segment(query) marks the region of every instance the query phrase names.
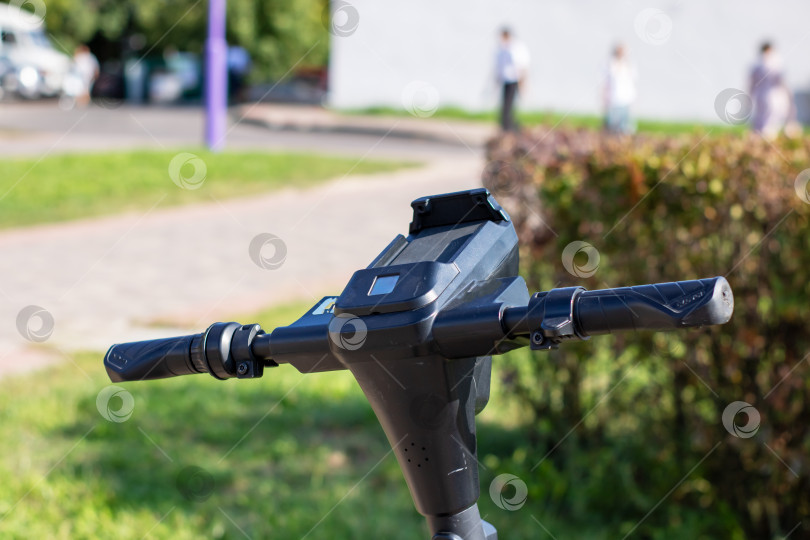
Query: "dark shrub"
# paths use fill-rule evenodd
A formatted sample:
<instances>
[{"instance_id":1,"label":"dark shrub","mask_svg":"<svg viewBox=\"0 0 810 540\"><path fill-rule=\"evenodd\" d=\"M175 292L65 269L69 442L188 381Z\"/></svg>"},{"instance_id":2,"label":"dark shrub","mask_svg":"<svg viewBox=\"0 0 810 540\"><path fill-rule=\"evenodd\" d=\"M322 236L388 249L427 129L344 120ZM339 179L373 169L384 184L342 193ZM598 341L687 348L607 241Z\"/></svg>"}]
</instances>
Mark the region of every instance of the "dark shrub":
<instances>
[{"instance_id":1,"label":"dark shrub","mask_svg":"<svg viewBox=\"0 0 810 540\"><path fill-rule=\"evenodd\" d=\"M510 213L521 236L525 274L535 289L581 284L590 289L726 275L735 293L736 309L732 322L724 327L658 335L643 334L596 340L529 361L511 360L504 382L535 412L539 447L559 467L570 467L578 452L596 449L636 464L624 473L627 463L617 463L603 478L602 491L587 503L590 509L614 516L625 533L666 494L667 505L723 513L730 509L739 525L751 538L770 538L796 529L792 537L810 537L810 286L810 238L807 181L810 177L810 143L806 140L765 141L755 136L713 135L611 137L597 132L543 128L518 136L505 136L489 142L484 184ZM754 406L734 417L739 437L723 425L724 411L737 400ZM561 254L575 240L593 245L569 259L567 272ZM640 525L656 522L678 525L670 510L658 509ZM757 426L756 412L761 416L754 436L738 429Z\"/></svg>"}]
</instances>

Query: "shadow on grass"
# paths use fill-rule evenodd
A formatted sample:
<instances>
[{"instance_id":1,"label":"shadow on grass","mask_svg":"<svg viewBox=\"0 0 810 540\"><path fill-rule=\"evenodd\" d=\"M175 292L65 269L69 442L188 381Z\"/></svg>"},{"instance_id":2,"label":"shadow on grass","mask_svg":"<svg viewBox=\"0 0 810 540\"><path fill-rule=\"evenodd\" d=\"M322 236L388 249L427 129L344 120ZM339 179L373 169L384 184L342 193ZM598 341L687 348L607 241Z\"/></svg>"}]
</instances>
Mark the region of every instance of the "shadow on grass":
<instances>
[{"instance_id":1,"label":"shadow on grass","mask_svg":"<svg viewBox=\"0 0 810 540\"><path fill-rule=\"evenodd\" d=\"M198 535L243 538L241 531L251 538L362 538L382 535L394 539L428 536L424 521L415 510L400 470L371 408L348 372L301 376L288 367L270 371L263 381L214 381L205 376L119 385L131 393L136 404L131 418L120 423L106 421L97 414L94 394L79 400L80 420L59 429L59 437L73 442L86 434L89 422L96 422L81 451L72 456L67 471L73 482L91 481L99 486L103 508L114 516L146 513L156 518L170 514L150 533L157 537L172 537L178 527ZM484 452L510 452L525 442L521 434L489 424L481 426L480 440L498 442L482 444ZM491 473L482 466L482 497L487 497ZM122 404L114 398L109 407L116 411Z\"/></svg>"}]
</instances>

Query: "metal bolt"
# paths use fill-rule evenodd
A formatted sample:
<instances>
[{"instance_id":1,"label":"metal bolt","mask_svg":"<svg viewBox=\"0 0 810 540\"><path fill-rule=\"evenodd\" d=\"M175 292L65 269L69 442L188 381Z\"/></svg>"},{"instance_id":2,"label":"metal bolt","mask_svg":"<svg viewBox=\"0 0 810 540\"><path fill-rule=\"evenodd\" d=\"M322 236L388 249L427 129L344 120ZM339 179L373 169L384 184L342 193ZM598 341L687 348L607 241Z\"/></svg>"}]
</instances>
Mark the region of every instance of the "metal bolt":
<instances>
[{"instance_id":1,"label":"metal bolt","mask_svg":"<svg viewBox=\"0 0 810 540\"><path fill-rule=\"evenodd\" d=\"M536 345L542 344L544 340L544 336L539 332L534 332L532 335L532 340Z\"/></svg>"},{"instance_id":2,"label":"metal bolt","mask_svg":"<svg viewBox=\"0 0 810 540\"><path fill-rule=\"evenodd\" d=\"M244 375L248 372L249 368L248 364L245 362L238 364L237 371L238 375Z\"/></svg>"}]
</instances>

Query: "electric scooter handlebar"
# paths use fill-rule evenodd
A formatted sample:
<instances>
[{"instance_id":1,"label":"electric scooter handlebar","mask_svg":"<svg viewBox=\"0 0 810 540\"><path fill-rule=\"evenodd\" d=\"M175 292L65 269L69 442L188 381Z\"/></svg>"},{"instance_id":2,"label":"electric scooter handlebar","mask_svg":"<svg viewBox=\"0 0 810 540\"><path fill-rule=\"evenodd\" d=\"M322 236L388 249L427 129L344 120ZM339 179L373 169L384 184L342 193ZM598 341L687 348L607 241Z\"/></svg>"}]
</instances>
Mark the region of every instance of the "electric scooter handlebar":
<instances>
[{"instance_id":1,"label":"electric scooter handlebar","mask_svg":"<svg viewBox=\"0 0 810 540\"><path fill-rule=\"evenodd\" d=\"M581 287L560 288L534 294L526 306L507 307L498 314L500 321L487 320L495 315L474 316L462 313L463 320L475 322L489 328L500 328L487 341L501 341L528 335L532 349L554 349L563 341L622 331L666 330L724 324L731 318L734 304L731 288L723 276L705 279L587 291ZM274 348L273 334L267 335L256 325L242 325L232 322L214 324L203 333L186 336L112 345L105 356L104 365L113 382L157 379L193 374L208 373L218 379L260 377L264 367L278 365L271 356ZM447 350L454 349L453 333L444 326L436 335L440 348ZM323 346L328 346L329 323L323 322ZM450 356L493 353L500 351L479 350ZM458 337L464 333L458 324ZM472 341L467 331L467 345Z\"/></svg>"},{"instance_id":2,"label":"electric scooter handlebar","mask_svg":"<svg viewBox=\"0 0 810 540\"><path fill-rule=\"evenodd\" d=\"M723 276L705 279L591 291L584 292L578 299L578 322L584 334L593 335L625 330L663 330L724 324L730 320L734 307L733 295L729 284Z\"/></svg>"},{"instance_id":3,"label":"electric scooter handlebar","mask_svg":"<svg viewBox=\"0 0 810 540\"><path fill-rule=\"evenodd\" d=\"M528 306L505 308L503 323L507 335L530 335L532 348L541 349L555 348L560 342L571 339L587 339L589 336L624 331L653 330L667 330L723 324L729 321L734 309L733 293L725 277L715 277L706 279L654 284L588 291L581 287L572 287L537 293L531 297Z\"/></svg>"},{"instance_id":4,"label":"electric scooter handlebar","mask_svg":"<svg viewBox=\"0 0 810 540\"><path fill-rule=\"evenodd\" d=\"M159 379L191 374L208 373L217 379L262 377L264 366L277 366L270 358L261 360L253 355L252 344L256 337L265 333L258 325L242 325L234 322L213 324L203 333L177 337L119 344L113 345L104 356L104 365L110 379L114 382Z\"/></svg>"},{"instance_id":5,"label":"electric scooter handlebar","mask_svg":"<svg viewBox=\"0 0 810 540\"><path fill-rule=\"evenodd\" d=\"M206 372L199 366L195 366L191 356L192 349L197 349L204 334L197 334L185 336L112 345L104 359L104 364L111 381L116 382L158 379Z\"/></svg>"},{"instance_id":6,"label":"electric scooter handlebar","mask_svg":"<svg viewBox=\"0 0 810 540\"><path fill-rule=\"evenodd\" d=\"M174 338L113 345L104 357L104 366L113 382L163 378L205 372L219 379L261 377L265 368L287 363L304 373L349 369L369 401L386 434L410 490L416 509L425 516L433 539L496 540L495 530L481 519L476 503L480 493L477 461L475 417L489 401L492 356L526 345L539 350L553 349L566 341L619 331L675 329L726 323L733 312L733 296L724 277L591 291L578 287L561 288L531 295L519 271L518 237L509 217L485 188L421 198L412 202L413 214L407 237L399 234L369 265L354 274L340 295L323 298L295 322L265 334L258 325L241 325L235 322L215 323L203 333Z\"/></svg>"}]
</instances>

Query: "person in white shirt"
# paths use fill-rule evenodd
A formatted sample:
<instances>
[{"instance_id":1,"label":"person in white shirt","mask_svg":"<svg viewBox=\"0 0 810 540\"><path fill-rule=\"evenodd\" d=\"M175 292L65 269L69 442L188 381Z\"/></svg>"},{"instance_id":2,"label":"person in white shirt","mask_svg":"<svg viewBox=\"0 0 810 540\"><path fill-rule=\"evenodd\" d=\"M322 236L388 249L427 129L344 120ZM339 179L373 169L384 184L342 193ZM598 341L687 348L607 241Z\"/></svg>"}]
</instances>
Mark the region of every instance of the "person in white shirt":
<instances>
[{"instance_id":1,"label":"person in white shirt","mask_svg":"<svg viewBox=\"0 0 810 540\"><path fill-rule=\"evenodd\" d=\"M606 69L603 97L603 102L605 114L605 129L610 132L628 134L635 131L630 109L636 98L636 86L637 74L635 69L628 60L625 48L621 43L614 48L612 57Z\"/></svg>"},{"instance_id":2,"label":"person in white shirt","mask_svg":"<svg viewBox=\"0 0 810 540\"><path fill-rule=\"evenodd\" d=\"M527 47L513 39L511 32L507 27L501 30L501 39L496 58L496 72L497 80L502 89L502 100L500 116L500 124L503 131L517 131L518 127L514 117L514 105L519 90L525 85L530 61L530 55Z\"/></svg>"},{"instance_id":3,"label":"person in white shirt","mask_svg":"<svg viewBox=\"0 0 810 540\"><path fill-rule=\"evenodd\" d=\"M99 62L87 46L82 44L75 49L73 60L73 69L78 77L81 81L81 88L76 100L78 104L83 106L88 104L90 100L90 95L93 85L98 77L99 73Z\"/></svg>"}]
</instances>

